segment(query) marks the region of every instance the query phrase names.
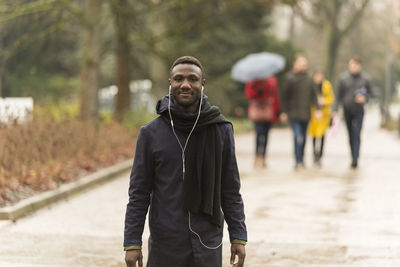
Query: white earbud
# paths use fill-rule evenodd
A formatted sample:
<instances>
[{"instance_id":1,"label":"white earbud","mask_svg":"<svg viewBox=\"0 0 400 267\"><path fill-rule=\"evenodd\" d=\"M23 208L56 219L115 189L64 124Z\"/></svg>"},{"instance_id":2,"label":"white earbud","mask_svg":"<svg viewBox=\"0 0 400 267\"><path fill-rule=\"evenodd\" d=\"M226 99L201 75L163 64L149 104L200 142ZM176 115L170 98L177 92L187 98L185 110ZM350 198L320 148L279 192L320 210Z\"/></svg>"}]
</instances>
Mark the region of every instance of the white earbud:
<instances>
[{"instance_id":1,"label":"white earbud","mask_svg":"<svg viewBox=\"0 0 400 267\"><path fill-rule=\"evenodd\" d=\"M171 93L171 85L169 85L169 96Z\"/></svg>"}]
</instances>

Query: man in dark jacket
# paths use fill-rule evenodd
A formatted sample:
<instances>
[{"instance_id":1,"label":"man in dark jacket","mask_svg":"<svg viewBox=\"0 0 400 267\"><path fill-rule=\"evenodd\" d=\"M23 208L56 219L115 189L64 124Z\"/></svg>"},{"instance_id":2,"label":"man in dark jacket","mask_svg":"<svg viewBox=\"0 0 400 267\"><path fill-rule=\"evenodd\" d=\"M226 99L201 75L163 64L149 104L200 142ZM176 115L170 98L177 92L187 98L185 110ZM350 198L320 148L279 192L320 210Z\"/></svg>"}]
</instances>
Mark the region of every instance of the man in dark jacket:
<instances>
[{"instance_id":1,"label":"man in dark jacket","mask_svg":"<svg viewBox=\"0 0 400 267\"><path fill-rule=\"evenodd\" d=\"M281 121L285 122L289 119L294 135L294 148L296 164L295 167L296 169L304 167L304 150L306 142L306 136L308 124L311 116L310 111L312 105L314 105L318 108L317 116L321 116L317 102L317 97L312 78L307 74L307 60L305 56L300 54L296 56L293 66L293 71L286 76L285 82L282 88L281 98L282 106Z\"/></svg>"},{"instance_id":2,"label":"man in dark jacket","mask_svg":"<svg viewBox=\"0 0 400 267\"><path fill-rule=\"evenodd\" d=\"M360 148L360 137L364 114L364 107L368 100L369 96L371 96L371 86L369 76L364 72L362 72L362 67L361 60L357 57L352 57L349 62L349 70L341 74L336 89L336 101L333 109L334 111L333 116L335 116L339 106L341 103L343 105L344 115L348 132L350 146L352 159L351 168L357 168Z\"/></svg>"},{"instance_id":3,"label":"man in dark jacket","mask_svg":"<svg viewBox=\"0 0 400 267\"><path fill-rule=\"evenodd\" d=\"M131 174L129 190L129 202L127 206L125 222L124 247L126 251L125 260L128 266L142 266L142 235L147 212L150 205L149 218L150 236L148 242L148 267L215 267L222 266L222 240L224 219L227 222L231 244L231 265L243 267L247 237L243 202L240 193L240 180L236 160L232 125L221 114L218 108L209 104L203 90L205 83L202 66L198 60L192 57L185 56L177 59L172 65L169 79L170 93L157 103L157 112L160 116L142 127L138 137L134 162Z\"/></svg>"}]
</instances>

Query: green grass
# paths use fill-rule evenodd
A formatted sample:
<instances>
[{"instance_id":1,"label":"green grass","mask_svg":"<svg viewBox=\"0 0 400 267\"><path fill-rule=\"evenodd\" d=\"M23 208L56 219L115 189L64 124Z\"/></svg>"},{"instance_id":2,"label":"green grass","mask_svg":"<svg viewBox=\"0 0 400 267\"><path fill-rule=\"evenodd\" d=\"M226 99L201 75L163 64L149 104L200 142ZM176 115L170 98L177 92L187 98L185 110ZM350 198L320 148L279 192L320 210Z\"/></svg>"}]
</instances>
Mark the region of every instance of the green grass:
<instances>
[{"instance_id":1,"label":"green grass","mask_svg":"<svg viewBox=\"0 0 400 267\"><path fill-rule=\"evenodd\" d=\"M157 114L147 112L144 108L140 110L127 112L124 116L122 123L127 129L131 130L140 128L143 125L149 122L158 116Z\"/></svg>"},{"instance_id":2,"label":"green grass","mask_svg":"<svg viewBox=\"0 0 400 267\"><path fill-rule=\"evenodd\" d=\"M234 128L234 132L237 133L244 133L252 131L254 129L253 122L246 118L228 118L228 120L232 122Z\"/></svg>"}]
</instances>

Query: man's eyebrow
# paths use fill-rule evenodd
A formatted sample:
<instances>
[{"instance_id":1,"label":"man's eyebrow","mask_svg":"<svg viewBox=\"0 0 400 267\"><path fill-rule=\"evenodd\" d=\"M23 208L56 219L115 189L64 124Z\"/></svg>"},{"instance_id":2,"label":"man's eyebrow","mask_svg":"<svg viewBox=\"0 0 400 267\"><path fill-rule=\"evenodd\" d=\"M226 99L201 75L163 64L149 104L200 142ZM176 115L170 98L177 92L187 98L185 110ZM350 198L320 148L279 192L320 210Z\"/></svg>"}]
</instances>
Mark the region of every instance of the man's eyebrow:
<instances>
[{"instance_id":1,"label":"man's eyebrow","mask_svg":"<svg viewBox=\"0 0 400 267\"><path fill-rule=\"evenodd\" d=\"M201 75L196 73L191 73L186 76L190 77L193 76L197 77L201 77ZM183 76L185 75L181 73L177 73L175 74L171 77Z\"/></svg>"}]
</instances>

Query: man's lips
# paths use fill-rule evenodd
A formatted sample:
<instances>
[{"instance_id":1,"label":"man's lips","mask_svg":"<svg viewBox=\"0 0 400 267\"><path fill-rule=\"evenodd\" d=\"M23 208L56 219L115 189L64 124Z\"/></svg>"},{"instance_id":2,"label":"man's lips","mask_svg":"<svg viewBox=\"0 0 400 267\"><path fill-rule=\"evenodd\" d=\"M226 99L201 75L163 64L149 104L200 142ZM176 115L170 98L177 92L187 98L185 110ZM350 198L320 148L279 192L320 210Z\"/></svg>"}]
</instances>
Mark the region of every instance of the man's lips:
<instances>
[{"instance_id":1,"label":"man's lips","mask_svg":"<svg viewBox=\"0 0 400 267\"><path fill-rule=\"evenodd\" d=\"M193 94L190 92L180 92L179 95L186 96L190 96Z\"/></svg>"}]
</instances>

